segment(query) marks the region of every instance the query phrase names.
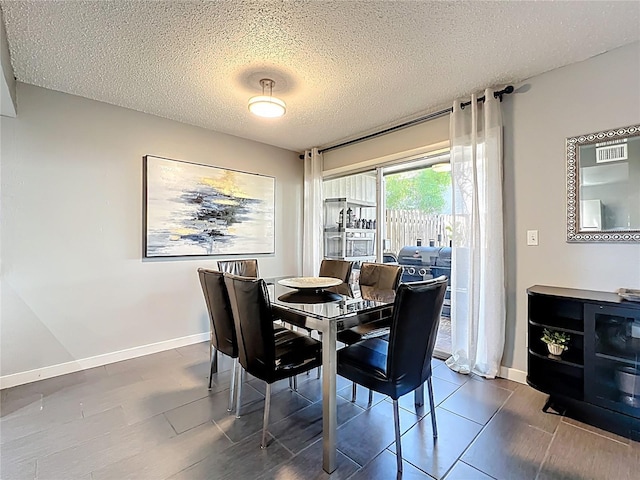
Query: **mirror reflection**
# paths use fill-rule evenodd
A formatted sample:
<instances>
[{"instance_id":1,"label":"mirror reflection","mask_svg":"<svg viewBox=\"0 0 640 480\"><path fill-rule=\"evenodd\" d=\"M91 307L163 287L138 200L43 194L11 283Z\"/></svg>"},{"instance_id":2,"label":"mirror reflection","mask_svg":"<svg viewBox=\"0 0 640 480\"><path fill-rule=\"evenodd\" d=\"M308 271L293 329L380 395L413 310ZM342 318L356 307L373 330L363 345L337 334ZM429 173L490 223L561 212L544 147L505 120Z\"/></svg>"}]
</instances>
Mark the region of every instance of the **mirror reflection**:
<instances>
[{"instance_id":1,"label":"mirror reflection","mask_svg":"<svg viewBox=\"0 0 640 480\"><path fill-rule=\"evenodd\" d=\"M579 150L580 208L580 231L593 230L600 231L640 229L640 137L632 137L580 146Z\"/></svg>"},{"instance_id":2,"label":"mirror reflection","mask_svg":"<svg viewBox=\"0 0 640 480\"><path fill-rule=\"evenodd\" d=\"M634 126L610 131L567 138L568 192L568 241L640 241L640 127Z\"/></svg>"}]
</instances>

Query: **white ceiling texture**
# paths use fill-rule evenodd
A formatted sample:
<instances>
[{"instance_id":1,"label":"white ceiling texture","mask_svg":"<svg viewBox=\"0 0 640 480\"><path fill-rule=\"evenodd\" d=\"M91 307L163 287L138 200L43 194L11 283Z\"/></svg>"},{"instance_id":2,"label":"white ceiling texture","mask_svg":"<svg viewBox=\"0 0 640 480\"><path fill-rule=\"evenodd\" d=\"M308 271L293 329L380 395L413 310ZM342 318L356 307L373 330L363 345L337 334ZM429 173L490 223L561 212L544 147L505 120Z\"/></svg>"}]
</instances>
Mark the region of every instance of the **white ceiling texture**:
<instances>
[{"instance_id":1,"label":"white ceiling texture","mask_svg":"<svg viewBox=\"0 0 640 480\"><path fill-rule=\"evenodd\" d=\"M313 146L325 146L451 105L454 99L485 88L513 82L640 40L640 1L497 2L463 1L214 1L1 1L15 76L19 81L73 94L297 151ZM249 114L247 98L261 93L259 79L266 77L276 80L274 94L287 102L287 114L279 119L262 119Z\"/></svg>"}]
</instances>

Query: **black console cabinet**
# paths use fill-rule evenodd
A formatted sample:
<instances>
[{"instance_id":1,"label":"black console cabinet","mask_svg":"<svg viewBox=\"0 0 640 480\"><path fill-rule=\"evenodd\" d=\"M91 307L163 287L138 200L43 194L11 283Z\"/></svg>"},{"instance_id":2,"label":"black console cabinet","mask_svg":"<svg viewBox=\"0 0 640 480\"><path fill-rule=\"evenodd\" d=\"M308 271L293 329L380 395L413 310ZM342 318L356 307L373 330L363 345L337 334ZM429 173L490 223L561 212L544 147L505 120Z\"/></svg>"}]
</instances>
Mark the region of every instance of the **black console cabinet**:
<instances>
[{"instance_id":1,"label":"black console cabinet","mask_svg":"<svg viewBox=\"0 0 640 480\"><path fill-rule=\"evenodd\" d=\"M617 294L611 293L535 285L528 289L528 369L527 382L534 388L550 395L545 410L550 407L576 419L636 440L640 440L640 303L623 300ZM570 337L569 348L559 356L551 355L541 339L544 328L568 333Z\"/></svg>"}]
</instances>

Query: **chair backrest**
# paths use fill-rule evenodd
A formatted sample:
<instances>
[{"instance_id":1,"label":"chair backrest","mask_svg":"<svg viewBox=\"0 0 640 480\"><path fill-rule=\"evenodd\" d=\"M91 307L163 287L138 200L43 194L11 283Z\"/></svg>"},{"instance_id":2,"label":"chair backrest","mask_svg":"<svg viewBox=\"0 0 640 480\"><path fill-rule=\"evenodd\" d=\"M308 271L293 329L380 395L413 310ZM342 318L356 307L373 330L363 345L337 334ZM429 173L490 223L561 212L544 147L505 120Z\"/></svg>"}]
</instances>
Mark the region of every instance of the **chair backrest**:
<instances>
[{"instance_id":1,"label":"chair backrest","mask_svg":"<svg viewBox=\"0 0 640 480\"><path fill-rule=\"evenodd\" d=\"M273 377L275 368L275 342L272 312L267 290L264 280L241 277L225 273L225 282L229 295L238 342L239 362L248 373L268 382Z\"/></svg>"},{"instance_id":2,"label":"chair backrest","mask_svg":"<svg viewBox=\"0 0 640 480\"><path fill-rule=\"evenodd\" d=\"M244 277L259 278L258 267L258 263L257 259L243 259L241 260L233 260L217 261L218 268L221 272Z\"/></svg>"},{"instance_id":3,"label":"chair backrest","mask_svg":"<svg viewBox=\"0 0 640 480\"><path fill-rule=\"evenodd\" d=\"M394 253L390 252L386 252L384 253L383 254L383 263L395 263L399 262L397 257Z\"/></svg>"},{"instance_id":4,"label":"chair backrest","mask_svg":"<svg viewBox=\"0 0 640 480\"><path fill-rule=\"evenodd\" d=\"M402 267L397 265L393 265L373 263L365 263L360 266L359 284L362 286L370 286L380 290L396 290L399 284L402 272Z\"/></svg>"},{"instance_id":5,"label":"chair backrest","mask_svg":"<svg viewBox=\"0 0 640 480\"><path fill-rule=\"evenodd\" d=\"M399 286L396 294L389 339L389 347L387 361L387 375L391 381L402 383L403 390L407 392L412 391L420 385L431 375L431 360L436 340L438 327L447 285L447 276L442 276L437 278L419 282L404 283Z\"/></svg>"},{"instance_id":6,"label":"chair backrest","mask_svg":"<svg viewBox=\"0 0 640 480\"><path fill-rule=\"evenodd\" d=\"M353 262L341 260L323 259L320 268L319 276L324 277L331 277L341 279L345 283L349 283L350 278L353 266Z\"/></svg>"},{"instance_id":7,"label":"chair backrest","mask_svg":"<svg viewBox=\"0 0 640 480\"><path fill-rule=\"evenodd\" d=\"M199 268L198 273L204 296L209 316L211 332L211 342L216 349L233 358L238 357L238 346L232 312L228 294L224 279L223 273L214 270L210 270Z\"/></svg>"}]
</instances>

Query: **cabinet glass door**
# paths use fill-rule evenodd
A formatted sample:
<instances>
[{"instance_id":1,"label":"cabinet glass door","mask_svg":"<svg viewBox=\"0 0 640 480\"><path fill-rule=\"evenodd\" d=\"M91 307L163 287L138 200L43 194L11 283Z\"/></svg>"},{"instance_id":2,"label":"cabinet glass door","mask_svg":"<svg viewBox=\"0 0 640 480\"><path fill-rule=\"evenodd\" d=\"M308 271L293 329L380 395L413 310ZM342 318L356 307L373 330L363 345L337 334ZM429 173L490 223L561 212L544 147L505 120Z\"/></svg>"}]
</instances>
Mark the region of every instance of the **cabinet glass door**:
<instances>
[{"instance_id":1,"label":"cabinet glass door","mask_svg":"<svg viewBox=\"0 0 640 480\"><path fill-rule=\"evenodd\" d=\"M587 305L587 316L593 324L593 364L589 370L590 376L586 379L585 392L592 402L608 408L640 418L640 312L630 309L592 305Z\"/></svg>"}]
</instances>

